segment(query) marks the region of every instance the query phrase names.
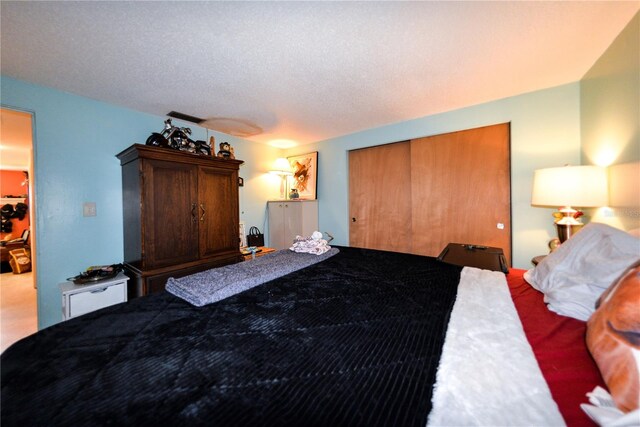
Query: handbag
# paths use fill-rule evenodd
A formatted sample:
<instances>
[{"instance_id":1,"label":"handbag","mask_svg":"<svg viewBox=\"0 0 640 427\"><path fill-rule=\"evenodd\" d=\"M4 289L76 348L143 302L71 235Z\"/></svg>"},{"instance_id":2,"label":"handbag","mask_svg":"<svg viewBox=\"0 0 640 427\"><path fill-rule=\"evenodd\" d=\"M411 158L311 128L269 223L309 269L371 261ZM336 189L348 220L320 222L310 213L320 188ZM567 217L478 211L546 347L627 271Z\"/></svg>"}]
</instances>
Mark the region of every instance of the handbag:
<instances>
[{"instance_id":1,"label":"handbag","mask_svg":"<svg viewBox=\"0 0 640 427\"><path fill-rule=\"evenodd\" d=\"M264 234L262 234L258 228L254 226L252 226L249 231L249 233L247 236L247 245L250 246L264 246Z\"/></svg>"}]
</instances>

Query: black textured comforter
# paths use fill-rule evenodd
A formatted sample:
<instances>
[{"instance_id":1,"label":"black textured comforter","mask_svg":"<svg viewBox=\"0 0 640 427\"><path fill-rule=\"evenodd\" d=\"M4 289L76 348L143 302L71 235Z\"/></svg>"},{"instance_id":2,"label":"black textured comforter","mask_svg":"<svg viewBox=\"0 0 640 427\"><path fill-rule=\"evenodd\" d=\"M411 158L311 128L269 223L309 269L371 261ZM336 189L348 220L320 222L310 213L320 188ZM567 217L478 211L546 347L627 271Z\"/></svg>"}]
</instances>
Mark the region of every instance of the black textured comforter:
<instances>
[{"instance_id":1,"label":"black textured comforter","mask_svg":"<svg viewBox=\"0 0 640 427\"><path fill-rule=\"evenodd\" d=\"M50 327L11 346L1 357L1 426L49 425L205 425L216 426L329 425L372 426L377 425L424 426L431 407L432 390L448 320L455 298L461 268L440 263L434 258L342 247L340 253L330 259L206 307L195 307L165 292L117 305Z\"/></svg>"}]
</instances>

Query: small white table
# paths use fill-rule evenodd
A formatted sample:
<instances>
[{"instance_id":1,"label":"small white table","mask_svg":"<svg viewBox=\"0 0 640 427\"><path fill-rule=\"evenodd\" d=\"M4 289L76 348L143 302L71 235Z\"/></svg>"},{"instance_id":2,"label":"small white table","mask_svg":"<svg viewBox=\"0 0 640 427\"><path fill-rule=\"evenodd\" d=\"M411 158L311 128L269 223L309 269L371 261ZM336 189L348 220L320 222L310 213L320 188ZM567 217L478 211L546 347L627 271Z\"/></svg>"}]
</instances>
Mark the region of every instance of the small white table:
<instances>
[{"instance_id":1,"label":"small white table","mask_svg":"<svg viewBox=\"0 0 640 427\"><path fill-rule=\"evenodd\" d=\"M77 285L70 281L64 282L59 285L62 295L62 312L63 320L67 320L105 307L127 301L127 281L130 279L123 273L119 273L116 277L88 284Z\"/></svg>"}]
</instances>

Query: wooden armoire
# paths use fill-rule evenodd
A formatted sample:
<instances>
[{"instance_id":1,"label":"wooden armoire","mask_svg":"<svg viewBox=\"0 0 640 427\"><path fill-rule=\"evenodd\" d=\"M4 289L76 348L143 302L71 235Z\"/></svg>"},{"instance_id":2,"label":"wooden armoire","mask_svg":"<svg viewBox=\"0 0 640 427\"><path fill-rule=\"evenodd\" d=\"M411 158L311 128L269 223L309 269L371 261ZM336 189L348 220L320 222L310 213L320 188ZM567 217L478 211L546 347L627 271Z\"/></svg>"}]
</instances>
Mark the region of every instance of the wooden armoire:
<instances>
[{"instance_id":1,"label":"wooden armoire","mask_svg":"<svg viewBox=\"0 0 640 427\"><path fill-rule=\"evenodd\" d=\"M124 238L124 270L129 277L129 298L162 291L169 277L181 277L215 267L240 261L239 232L238 170L243 161L198 155L164 148L135 144L117 155L122 167Z\"/></svg>"}]
</instances>

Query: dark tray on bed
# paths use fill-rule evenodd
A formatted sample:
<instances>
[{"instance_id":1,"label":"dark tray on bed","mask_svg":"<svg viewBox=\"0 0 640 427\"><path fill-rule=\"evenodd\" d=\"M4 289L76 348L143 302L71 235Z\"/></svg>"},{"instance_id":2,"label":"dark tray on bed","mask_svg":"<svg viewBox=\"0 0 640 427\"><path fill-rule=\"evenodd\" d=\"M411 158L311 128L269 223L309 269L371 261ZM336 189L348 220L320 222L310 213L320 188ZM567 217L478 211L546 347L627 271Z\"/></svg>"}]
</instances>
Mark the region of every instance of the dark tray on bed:
<instances>
[{"instance_id":1,"label":"dark tray on bed","mask_svg":"<svg viewBox=\"0 0 640 427\"><path fill-rule=\"evenodd\" d=\"M484 246L480 245L453 243L449 243L442 251L437 258L439 261L460 266L466 266L495 271L500 271L504 273L508 273L508 266L502 248Z\"/></svg>"}]
</instances>

